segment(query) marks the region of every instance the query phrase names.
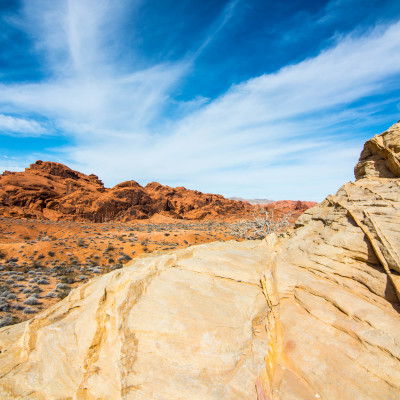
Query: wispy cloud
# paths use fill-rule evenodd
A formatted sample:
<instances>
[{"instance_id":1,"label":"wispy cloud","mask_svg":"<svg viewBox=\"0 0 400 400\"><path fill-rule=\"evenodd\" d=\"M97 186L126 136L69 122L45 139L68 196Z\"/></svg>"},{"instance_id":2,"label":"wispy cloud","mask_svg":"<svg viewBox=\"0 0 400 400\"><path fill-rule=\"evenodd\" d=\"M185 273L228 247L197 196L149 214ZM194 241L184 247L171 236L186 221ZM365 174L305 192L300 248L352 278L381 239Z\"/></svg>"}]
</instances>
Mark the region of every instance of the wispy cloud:
<instances>
[{"instance_id":1,"label":"wispy cloud","mask_svg":"<svg viewBox=\"0 0 400 400\"><path fill-rule=\"evenodd\" d=\"M19 172L24 170L24 168L19 167L17 163L13 157L12 158L6 157L8 156L3 156L1 160L0 158L0 170L3 171L17 171Z\"/></svg>"},{"instance_id":2,"label":"wispy cloud","mask_svg":"<svg viewBox=\"0 0 400 400\"><path fill-rule=\"evenodd\" d=\"M274 74L264 75L235 86L222 96L168 127L163 135L152 137L152 141L144 141L138 146L128 140L122 150L117 144L109 143L98 146L81 146L70 150L75 160L87 160L86 164L101 171L101 162L96 162L97 154L104 154L106 145L109 154L116 154L112 159L116 169L110 168L104 175L109 182L117 170L123 170L143 180L159 179L165 182L182 183L232 194L241 192L263 194L271 194L275 197L297 197L318 199L339 187L345 181L351 179L353 167L360 152L363 139L353 136L367 128L365 122L371 110L361 105L343 109L348 105L372 94L384 94L395 88L387 86L387 81L399 75L400 55L400 23L385 29L378 27L365 36L344 38L332 48L311 59L285 68ZM346 132L350 122L354 123L353 132ZM382 103L378 102L374 105L378 110ZM338 134L343 137L338 141Z\"/></svg>"},{"instance_id":3,"label":"wispy cloud","mask_svg":"<svg viewBox=\"0 0 400 400\"><path fill-rule=\"evenodd\" d=\"M193 63L197 57L208 47L213 40L232 18L234 15L235 11L239 4L241 0L230 0L226 5L223 10L219 17L215 22L210 28L205 38L198 49L194 53L190 58Z\"/></svg>"},{"instance_id":4,"label":"wispy cloud","mask_svg":"<svg viewBox=\"0 0 400 400\"><path fill-rule=\"evenodd\" d=\"M0 103L4 116L28 113L48 117L60 131L73 138L74 144L60 150L59 159L86 172L96 172L109 186L125 179L135 179L143 183L154 180L173 185L184 185L206 191L251 197L320 199L352 177L352 170L366 136L376 132L370 131L383 120L370 124L370 114L387 106L387 101L398 102L394 94L388 101L388 94L400 89L400 23L377 27L358 36L354 34L336 38L336 42L318 55L270 74L258 76L231 87L223 95L211 100L201 99L186 103L179 102L173 95L194 67L195 57L138 68L133 64L128 68L125 60L108 39L119 29L118 23L127 3L123 1L70 0L66 2L41 1L40 14L35 8L39 0L30 0L25 7L26 21L34 17L35 23L30 25L30 34L36 38L37 51L48 61L48 75L45 81L27 84L0 84ZM206 36L201 47L192 54L200 53L231 19L238 1L231 1Z\"/></svg>"},{"instance_id":5,"label":"wispy cloud","mask_svg":"<svg viewBox=\"0 0 400 400\"><path fill-rule=\"evenodd\" d=\"M45 134L49 134L43 126L34 120L29 120L15 117L8 115L0 114L0 134L12 135L27 136L37 136Z\"/></svg>"}]
</instances>

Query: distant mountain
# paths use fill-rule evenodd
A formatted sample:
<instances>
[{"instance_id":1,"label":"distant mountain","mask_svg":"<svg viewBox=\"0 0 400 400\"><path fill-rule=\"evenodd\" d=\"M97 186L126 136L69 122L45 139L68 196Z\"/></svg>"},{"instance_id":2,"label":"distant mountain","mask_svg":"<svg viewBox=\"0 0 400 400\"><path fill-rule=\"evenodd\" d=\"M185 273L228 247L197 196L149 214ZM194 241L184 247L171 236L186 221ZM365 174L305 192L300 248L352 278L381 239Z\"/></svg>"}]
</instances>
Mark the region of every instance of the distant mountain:
<instances>
[{"instance_id":1,"label":"distant mountain","mask_svg":"<svg viewBox=\"0 0 400 400\"><path fill-rule=\"evenodd\" d=\"M318 203L312 201L288 200L282 200L276 201L265 199L246 199L238 197L231 197L230 200L240 201L249 203L254 206L261 206L276 216L284 214L290 215L290 221L294 222L298 217L308 209L314 207Z\"/></svg>"},{"instance_id":2,"label":"distant mountain","mask_svg":"<svg viewBox=\"0 0 400 400\"><path fill-rule=\"evenodd\" d=\"M240 201L245 201L251 204L256 205L263 205L268 204L274 202L274 200L266 199L247 199L239 197L230 197L229 200Z\"/></svg>"},{"instance_id":3,"label":"distant mountain","mask_svg":"<svg viewBox=\"0 0 400 400\"><path fill-rule=\"evenodd\" d=\"M282 200L276 201L270 203L265 206L270 211L276 211L279 213L291 213L296 216L300 215L305 211L317 205L318 203L311 201L304 201L296 200L298 201L290 200Z\"/></svg>"}]
</instances>

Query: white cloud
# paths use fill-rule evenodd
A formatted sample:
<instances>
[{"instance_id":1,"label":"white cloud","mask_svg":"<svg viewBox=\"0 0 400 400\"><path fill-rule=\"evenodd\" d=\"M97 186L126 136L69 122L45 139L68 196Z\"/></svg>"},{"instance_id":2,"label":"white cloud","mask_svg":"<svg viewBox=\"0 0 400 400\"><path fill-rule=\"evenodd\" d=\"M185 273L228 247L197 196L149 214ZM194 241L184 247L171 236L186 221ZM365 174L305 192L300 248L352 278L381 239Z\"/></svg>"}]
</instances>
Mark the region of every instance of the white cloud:
<instances>
[{"instance_id":1,"label":"white cloud","mask_svg":"<svg viewBox=\"0 0 400 400\"><path fill-rule=\"evenodd\" d=\"M343 106L369 95L384 94L388 89L385 82L400 72L400 23L385 29L377 28L366 36L345 38L334 47L309 60L284 68L276 73L255 78L231 88L226 94L169 127L168 134L151 137L138 143L126 140L123 147L110 141L70 149L73 159L100 172L107 182L114 182L119 171L125 171L125 178L136 177L145 182L155 179L176 184L184 184L204 190L249 196L264 196L276 198L300 198L319 199L331 192L336 191L341 184L351 179L354 165L360 153L365 136L359 137L364 128L368 136L379 132L367 132L371 107L359 106L345 110ZM101 154L105 155L110 166L103 168ZM379 103L374 104L376 111L383 105Z\"/></svg>"},{"instance_id":2,"label":"white cloud","mask_svg":"<svg viewBox=\"0 0 400 400\"><path fill-rule=\"evenodd\" d=\"M240 2L240 0L230 0L226 5L223 10L219 17L211 27L205 39L200 46L195 52L191 60L194 61L209 45L232 18L234 14L235 10Z\"/></svg>"},{"instance_id":3,"label":"white cloud","mask_svg":"<svg viewBox=\"0 0 400 400\"><path fill-rule=\"evenodd\" d=\"M25 169L12 164L10 165L8 165L0 164L0 174L1 174L5 171L21 172Z\"/></svg>"},{"instance_id":4,"label":"white cloud","mask_svg":"<svg viewBox=\"0 0 400 400\"><path fill-rule=\"evenodd\" d=\"M34 120L30 120L24 119L2 114L0 114L0 134L12 135L25 136L38 136L46 133L45 129L38 122Z\"/></svg>"},{"instance_id":5,"label":"white cloud","mask_svg":"<svg viewBox=\"0 0 400 400\"><path fill-rule=\"evenodd\" d=\"M97 174L109 185L127 179L135 179L143 183L154 180L173 185L185 185L205 191L248 197L320 199L352 177L352 171L366 136L377 132L369 132L371 108L365 105L350 105L367 96L384 95L397 87L387 83L400 73L400 23L385 27L379 27L360 37L352 36L338 38L335 46L314 57L271 74L262 75L232 87L223 95L213 101L198 101L194 107L177 104L171 97L177 85L190 70L191 66L187 61L152 66L122 73L117 58L106 45L105 31L99 28L105 24L113 25L117 19L107 13L110 1L68 0L68 9L62 10L58 2L48 1L42 14L32 11L36 27L43 27L43 34L37 29L39 48L48 55L51 77L43 83L18 85L0 85L0 103L5 104L14 112L35 112L52 119L57 126L74 137L75 145L64 149L64 160L74 167ZM177 119L164 115L171 104L187 113ZM376 99L374 105L377 111L384 106L384 101ZM38 0L32 0L26 10L33 10ZM90 15L88 29L81 23ZM62 61L68 71L60 75ZM120 13L126 3L118 2Z\"/></svg>"}]
</instances>

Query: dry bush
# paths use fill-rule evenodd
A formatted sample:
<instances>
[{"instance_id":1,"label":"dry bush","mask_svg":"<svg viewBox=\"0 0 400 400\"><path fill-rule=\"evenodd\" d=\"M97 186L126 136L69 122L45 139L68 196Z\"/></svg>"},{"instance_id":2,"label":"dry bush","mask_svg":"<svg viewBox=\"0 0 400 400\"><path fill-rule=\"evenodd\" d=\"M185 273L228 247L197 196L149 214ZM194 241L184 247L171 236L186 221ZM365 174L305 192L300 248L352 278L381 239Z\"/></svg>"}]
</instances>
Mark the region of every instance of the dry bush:
<instances>
[{"instance_id":1,"label":"dry bush","mask_svg":"<svg viewBox=\"0 0 400 400\"><path fill-rule=\"evenodd\" d=\"M242 239L252 240L263 239L269 234L274 233L278 234L288 229L291 224L290 219L293 213L286 213L278 215L275 215L273 211L269 211L260 206L255 208L252 215L247 218L231 224L230 227L230 231L232 235Z\"/></svg>"}]
</instances>

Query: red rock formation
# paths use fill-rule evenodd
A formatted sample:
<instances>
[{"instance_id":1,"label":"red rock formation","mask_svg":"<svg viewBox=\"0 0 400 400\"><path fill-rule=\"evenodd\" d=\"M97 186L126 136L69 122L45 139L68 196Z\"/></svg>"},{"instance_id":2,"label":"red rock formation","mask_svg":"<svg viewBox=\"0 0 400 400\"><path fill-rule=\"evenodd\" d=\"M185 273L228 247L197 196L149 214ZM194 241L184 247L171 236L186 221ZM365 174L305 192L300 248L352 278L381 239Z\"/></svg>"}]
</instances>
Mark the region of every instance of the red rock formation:
<instances>
[{"instance_id":1,"label":"red rock formation","mask_svg":"<svg viewBox=\"0 0 400 400\"><path fill-rule=\"evenodd\" d=\"M114 220L128 221L138 219L145 219L157 214L169 216L174 218L198 220L220 218L228 218L244 216L250 212L253 206L245 202L229 200L220 195L206 194L181 187L173 188L154 182L143 187L134 181L128 181L121 183L110 189L106 188L96 175L86 175L71 169L61 163L37 161L23 172L11 172L7 171L0 175L0 213L4 216L23 218L31 218L57 220L67 220L100 222Z\"/></svg>"},{"instance_id":2,"label":"red rock formation","mask_svg":"<svg viewBox=\"0 0 400 400\"><path fill-rule=\"evenodd\" d=\"M296 219L308 209L313 207L319 203L308 201L303 201L297 200L299 201L287 200L281 200L279 201L272 202L264 206L267 210L271 211L278 216L283 214L287 214L291 215L290 220L294 222Z\"/></svg>"}]
</instances>

